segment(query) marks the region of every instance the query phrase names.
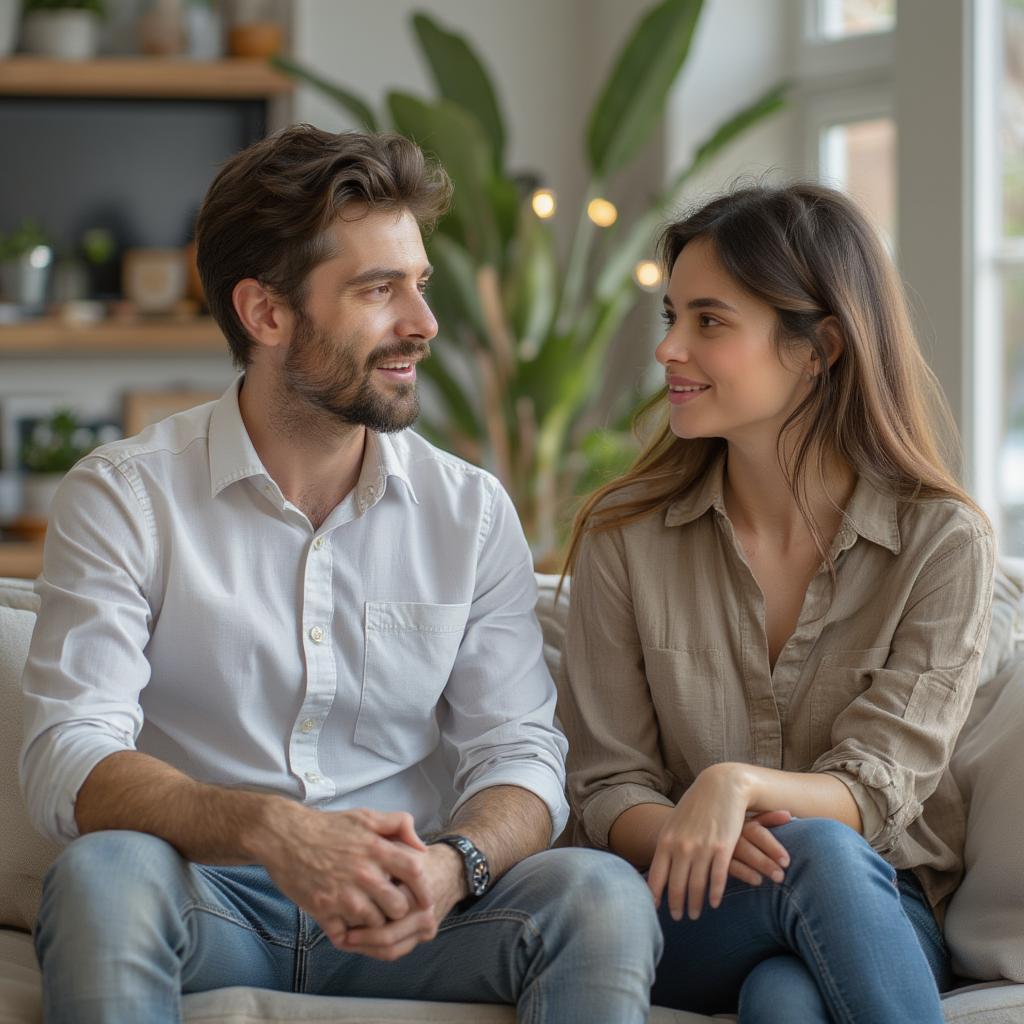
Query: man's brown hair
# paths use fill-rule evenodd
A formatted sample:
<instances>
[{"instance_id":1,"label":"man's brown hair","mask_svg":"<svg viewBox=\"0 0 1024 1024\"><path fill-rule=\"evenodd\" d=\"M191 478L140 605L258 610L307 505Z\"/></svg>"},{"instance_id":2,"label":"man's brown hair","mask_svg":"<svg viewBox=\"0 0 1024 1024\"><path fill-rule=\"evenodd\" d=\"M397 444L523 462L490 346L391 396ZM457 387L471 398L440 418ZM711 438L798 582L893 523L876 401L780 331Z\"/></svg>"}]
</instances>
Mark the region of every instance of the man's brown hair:
<instances>
[{"instance_id":1,"label":"man's brown hair","mask_svg":"<svg viewBox=\"0 0 1024 1024\"><path fill-rule=\"evenodd\" d=\"M335 134L302 124L283 129L236 154L225 163L207 192L196 222L197 264L210 312L224 333L238 367L249 365L254 342L233 309L232 291L239 280L253 277L297 311L303 311L309 272L335 254L325 232L350 205L376 210L409 210L423 229L428 231L450 206L451 182L440 164L426 158L417 145L397 134L348 131Z\"/></svg>"}]
</instances>

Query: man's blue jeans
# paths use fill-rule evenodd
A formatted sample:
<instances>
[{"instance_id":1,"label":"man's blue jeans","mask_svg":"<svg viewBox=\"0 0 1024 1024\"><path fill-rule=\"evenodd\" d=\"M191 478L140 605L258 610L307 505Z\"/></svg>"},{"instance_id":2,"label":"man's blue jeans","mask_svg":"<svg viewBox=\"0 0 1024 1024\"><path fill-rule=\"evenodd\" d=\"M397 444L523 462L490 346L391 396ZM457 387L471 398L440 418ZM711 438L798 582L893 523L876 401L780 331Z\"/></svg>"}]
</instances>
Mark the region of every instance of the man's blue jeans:
<instances>
[{"instance_id":1,"label":"man's blue jeans","mask_svg":"<svg viewBox=\"0 0 1024 1024\"><path fill-rule=\"evenodd\" d=\"M514 866L483 898L443 920L436 938L391 964L334 949L313 920L279 892L261 867L210 867L188 863L164 841L138 832L109 831L83 836L63 851L46 878L35 941L44 979L44 1021L80 1024L163 1024L181 1019L181 994L232 986L251 986L313 994L518 1004L518 1020L535 1024L640 1024L647 1019L650 988L663 940L652 901L640 874L613 855L579 849L546 850Z\"/></svg>"},{"instance_id":2,"label":"man's blue jeans","mask_svg":"<svg viewBox=\"0 0 1024 1024\"><path fill-rule=\"evenodd\" d=\"M939 989L950 984L949 962L941 931L912 873L895 871L856 831L828 819L801 819L772 829L792 858L783 883L754 887L730 878L720 908L705 908L697 922L672 920L663 899L661 915L666 941L652 997L655 1004L709 1014L739 1011L740 1024L849 1024L942 1024Z\"/></svg>"}]
</instances>

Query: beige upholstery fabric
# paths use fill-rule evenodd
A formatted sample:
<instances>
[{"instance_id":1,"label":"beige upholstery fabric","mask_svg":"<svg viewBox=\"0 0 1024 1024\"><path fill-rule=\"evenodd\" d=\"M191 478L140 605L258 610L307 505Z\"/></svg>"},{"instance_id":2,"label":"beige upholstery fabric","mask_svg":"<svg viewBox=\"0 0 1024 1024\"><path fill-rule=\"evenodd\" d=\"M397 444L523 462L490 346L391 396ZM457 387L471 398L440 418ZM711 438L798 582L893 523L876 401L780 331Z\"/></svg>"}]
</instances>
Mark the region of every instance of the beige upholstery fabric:
<instances>
[{"instance_id":1,"label":"beige upholstery fabric","mask_svg":"<svg viewBox=\"0 0 1024 1024\"><path fill-rule=\"evenodd\" d=\"M43 877L58 848L40 837L30 824L17 783L17 761L21 740L21 715L20 676L32 631L38 599L30 588L3 581L0 587L0 781L0 924L28 929L35 920Z\"/></svg>"},{"instance_id":2,"label":"beige upholstery fabric","mask_svg":"<svg viewBox=\"0 0 1024 1024\"><path fill-rule=\"evenodd\" d=\"M953 770L969 804L965 858L966 874L947 911L945 930L957 973L980 979L1007 978L1024 983L1024 806L1020 800L1024 789L1024 661L1018 660L982 688L988 713L970 723L954 753Z\"/></svg>"}]
</instances>

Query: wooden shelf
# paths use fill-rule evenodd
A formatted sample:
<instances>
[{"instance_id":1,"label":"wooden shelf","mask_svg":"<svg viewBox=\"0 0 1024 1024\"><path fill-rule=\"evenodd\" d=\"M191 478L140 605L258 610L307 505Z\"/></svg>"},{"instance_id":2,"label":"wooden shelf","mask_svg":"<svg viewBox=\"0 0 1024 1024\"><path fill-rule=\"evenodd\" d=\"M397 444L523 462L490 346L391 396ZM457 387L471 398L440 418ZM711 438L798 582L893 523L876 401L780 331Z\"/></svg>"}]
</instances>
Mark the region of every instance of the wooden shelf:
<instances>
[{"instance_id":1,"label":"wooden shelf","mask_svg":"<svg viewBox=\"0 0 1024 1024\"><path fill-rule=\"evenodd\" d=\"M0 95L188 99L265 99L290 93L293 89L292 80L274 69L263 59L231 58L209 61L151 57L113 57L84 61L67 61L27 56L16 56L0 60Z\"/></svg>"},{"instance_id":2,"label":"wooden shelf","mask_svg":"<svg viewBox=\"0 0 1024 1024\"><path fill-rule=\"evenodd\" d=\"M43 551L42 541L26 542L10 541L12 542L0 542L0 577L13 577L31 579L39 575L42 569Z\"/></svg>"},{"instance_id":3,"label":"wooden shelf","mask_svg":"<svg viewBox=\"0 0 1024 1024\"><path fill-rule=\"evenodd\" d=\"M188 321L141 320L134 322L109 321L87 326L70 326L50 317L12 325L0 326L0 355L81 354L99 353L162 354L185 352L195 354L228 354L227 344L220 330L212 319L206 317Z\"/></svg>"}]
</instances>

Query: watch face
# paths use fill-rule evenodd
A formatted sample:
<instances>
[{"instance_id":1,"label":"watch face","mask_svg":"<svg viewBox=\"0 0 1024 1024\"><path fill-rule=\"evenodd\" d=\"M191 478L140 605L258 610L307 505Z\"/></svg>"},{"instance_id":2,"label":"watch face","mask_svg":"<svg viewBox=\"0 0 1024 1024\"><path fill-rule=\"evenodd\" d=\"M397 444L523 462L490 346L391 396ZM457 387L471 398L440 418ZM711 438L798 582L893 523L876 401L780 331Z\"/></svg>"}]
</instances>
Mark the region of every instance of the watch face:
<instances>
[{"instance_id":1,"label":"watch face","mask_svg":"<svg viewBox=\"0 0 1024 1024\"><path fill-rule=\"evenodd\" d=\"M481 857L472 865L471 872L471 882L470 886L472 894L477 896L481 895L486 891L489 881L489 869L485 859Z\"/></svg>"}]
</instances>

